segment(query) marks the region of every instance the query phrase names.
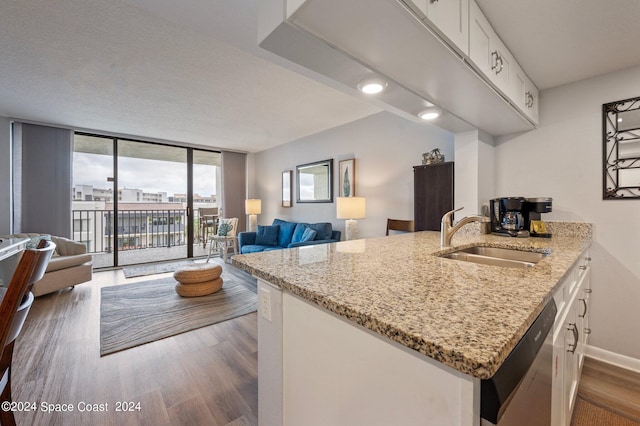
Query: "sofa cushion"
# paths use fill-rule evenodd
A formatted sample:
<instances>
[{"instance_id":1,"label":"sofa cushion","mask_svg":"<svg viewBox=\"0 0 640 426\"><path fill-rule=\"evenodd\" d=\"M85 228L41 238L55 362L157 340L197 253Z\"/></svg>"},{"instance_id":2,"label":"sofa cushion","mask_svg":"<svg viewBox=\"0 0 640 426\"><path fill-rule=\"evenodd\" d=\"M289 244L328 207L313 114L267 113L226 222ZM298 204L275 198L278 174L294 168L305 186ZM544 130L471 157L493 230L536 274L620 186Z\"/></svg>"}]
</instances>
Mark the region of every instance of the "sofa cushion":
<instances>
[{"instance_id":1,"label":"sofa cushion","mask_svg":"<svg viewBox=\"0 0 640 426\"><path fill-rule=\"evenodd\" d=\"M277 245L281 247L286 248L291 241L295 229L297 224L296 222L290 222L279 219L274 219L272 225L279 225L278 239L278 243Z\"/></svg>"},{"instance_id":2,"label":"sofa cushion","mask_svg":"<svg viewBox=\"0 0 640 426\"><path fill-rule=\"evenodd\" d=\"M83 254L87 253L87 248L85 244L68 239L63 237L51 236L51 240L56 244L56 253L61 256L71 256L76 255Z\"/></svg>"},{"instance_id":3,"label":"sofa cushion","mask_svg":"<svg viewBox=\"0 0 640 426\"><path fill-rule=\"evenodd\" d=\"M309 226L305 223L298 223L296 226L291 239L291 243L295 243L300 242L305 231L308 227Z\"/></svg>"},{"instance_id":4,"label":"sofa cushion","mask_svg":"<svg viewBox=\"0 0 640 426\"><path fill-rule=\"evenodd\" d=\"M278 237L279 225L265 226L258 225L255 241L256 245L261 245L274 246L278 245Z\"/></svg>"},{"instance_id":5,"label":"sofa cushion","mask_svg":"<svg viewBox=\"0 0 640 426\"><path fill-rule=\"evenodd\" d=\"M314 240L317 234L317 232L309 227L307 227L304 232L301 238L300 242L305 242Z\"/></svg>"},{"instance_id":6,"label":"sofa cushion","mask_svg":"<svg viewBox=\"0 0 640 426\"><path fill-rule=\"evenodd\" d=\"M265 246L260 246L256 244L249 244L242 246L240 249L240 253L244 254L255 253L259 253L264 250Z\"/></svg>"},{"instance_id":7,"label":"sofa cushion","mask_svg":"<svg viewBox=\"0 0 640 426\"><path fill-rule=\"evenodd\" d=\"M332 235L332 227L331 223L315 223L313 224L307 224L308 227L316 231L317 233L315 240L320 240L331 239Z\"/></svg>"},{"instance_id":8,"label":"sofa cushion","mask_svg":"<svg viewBox=\"0 0 640 426\"><path fill-rule=\"evenodd\" d=\"M49 272L69 268L75 267L83 264L92 262L92 256L89 254L78 254L80 255L64 256L52 257L48 265L47 264L46 272Z\"/></svg>"}]
</instances>

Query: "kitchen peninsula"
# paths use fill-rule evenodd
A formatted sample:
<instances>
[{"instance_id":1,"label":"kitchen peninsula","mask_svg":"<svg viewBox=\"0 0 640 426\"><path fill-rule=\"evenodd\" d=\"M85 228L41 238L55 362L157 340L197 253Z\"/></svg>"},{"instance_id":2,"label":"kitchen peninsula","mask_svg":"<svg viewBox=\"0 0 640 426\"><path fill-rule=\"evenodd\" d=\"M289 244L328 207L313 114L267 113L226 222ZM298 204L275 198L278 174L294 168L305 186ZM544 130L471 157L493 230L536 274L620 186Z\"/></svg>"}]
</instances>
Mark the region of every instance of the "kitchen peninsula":
<instances>
[{"instance_id":1,"label":"kitchen peninsula","mask_svg":"<svg viewBox=\"0 0 640 426\"><path fill-rule=\"evenodd\" d=\"M563 224L552 224L553 239L508 238L471 232L455 234L452 248L440 249L438 232L422 232L246 255L234 256L232 263L259 278L259 395L261 424L456 424L479 425L479 382L494 374L591 244L591 225L579 223ZM542 252L549 254L532 268L520 269L483 265L439 257L455 249L478 245Z\"/></svg>"}]
</instances>

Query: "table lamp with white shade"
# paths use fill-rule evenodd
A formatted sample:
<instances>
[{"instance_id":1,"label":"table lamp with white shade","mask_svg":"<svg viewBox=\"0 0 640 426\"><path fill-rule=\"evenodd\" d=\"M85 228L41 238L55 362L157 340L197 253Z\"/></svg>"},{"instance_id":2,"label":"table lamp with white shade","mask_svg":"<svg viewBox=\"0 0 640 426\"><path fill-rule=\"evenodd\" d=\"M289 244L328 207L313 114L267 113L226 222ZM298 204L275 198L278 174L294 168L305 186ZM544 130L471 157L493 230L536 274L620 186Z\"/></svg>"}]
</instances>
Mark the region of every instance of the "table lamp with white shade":
<instances>
[{"instance_id":1,"label":"table lamp with white shade","mask_svg":"<svg viewBox=\"0 0 640 426\"><path fill-rule=\"evenodd\" d=\"M336 206L337 210L337 219L346 219L345 226L345 240L352 240L357 238L357 219L362 219L366 217L366 199L363 197L338 197Z\"/></svg>"},{"instance_id":2,"label":"table lamp with white shade","mask_svg":"<svg viewBox=\"0 0 640 426\"><path fill-rule=\"evenodd\" d=\"M257 215L261 213L261 199L245 199L245 208L246 212L249 216L249 231L253 232L257 231Z\"/></svg>"}]
</instances>

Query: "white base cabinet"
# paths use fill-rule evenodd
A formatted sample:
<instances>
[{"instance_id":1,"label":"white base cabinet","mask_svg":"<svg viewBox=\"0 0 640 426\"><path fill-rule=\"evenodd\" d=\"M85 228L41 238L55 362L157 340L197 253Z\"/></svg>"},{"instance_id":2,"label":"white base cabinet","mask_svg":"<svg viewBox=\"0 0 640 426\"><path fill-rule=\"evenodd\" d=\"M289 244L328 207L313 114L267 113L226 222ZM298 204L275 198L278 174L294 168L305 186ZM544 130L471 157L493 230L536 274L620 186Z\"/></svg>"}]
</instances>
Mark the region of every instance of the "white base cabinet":
<instances>
[{"instance_id":1,"label":"white base cabinet","mask_svg":"<svg viewBox=\"0 0 640 426\"><path fill-rule=\"evenodd\" d=\"M590 259L588 250L571 271L563 284L556 290L554 297L558 310L554 326L552 380L552 425L557 426L570 425L576 397L586 346L590 332L588 320L589 316L588 304L591 291L590 284Z\"/></svg>"},{"instance_id":2,"label":"white base cabinet","mask_svg":"<svg viewBox=\"0 0 640 426\"><path fill-rule=\"evenodd\" d=\"M434 424L441 425L478 425L480 421L480 380L457 371L368 330L259 280L258 350L259 362L259 417L261 426L279 425L350 425ZM281 326L281 334L275 329Z\"/></svg>"}]
</instances>

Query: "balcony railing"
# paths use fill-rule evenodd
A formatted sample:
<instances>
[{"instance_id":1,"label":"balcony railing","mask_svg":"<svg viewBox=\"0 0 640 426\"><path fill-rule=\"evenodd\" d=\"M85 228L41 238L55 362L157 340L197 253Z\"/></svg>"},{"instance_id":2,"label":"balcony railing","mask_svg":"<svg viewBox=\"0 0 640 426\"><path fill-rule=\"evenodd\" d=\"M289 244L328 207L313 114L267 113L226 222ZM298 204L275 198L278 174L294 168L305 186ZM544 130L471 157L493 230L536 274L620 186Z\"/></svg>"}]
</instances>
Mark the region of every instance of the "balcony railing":
<instances>
[{"instance_id":1,"label":"balcony railing","mask_svg":"<svg viewBox=\"0 0 640 426\"><path fill-rule=\"evenodd\" d=\"M116 245L119 251L145 249L155 247L169 247L187 245L187 234L186 230L187 216L186 209L156 210L142 210L118 210L117 215L117 241L114 230L116 214L113 210L73 210L73 239L86 244L88 253L111 253ZM199 218L195 217L195 235L199 236Z\"/></svg>"}]
</instances>

